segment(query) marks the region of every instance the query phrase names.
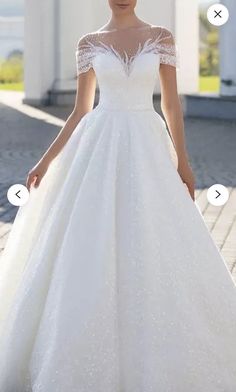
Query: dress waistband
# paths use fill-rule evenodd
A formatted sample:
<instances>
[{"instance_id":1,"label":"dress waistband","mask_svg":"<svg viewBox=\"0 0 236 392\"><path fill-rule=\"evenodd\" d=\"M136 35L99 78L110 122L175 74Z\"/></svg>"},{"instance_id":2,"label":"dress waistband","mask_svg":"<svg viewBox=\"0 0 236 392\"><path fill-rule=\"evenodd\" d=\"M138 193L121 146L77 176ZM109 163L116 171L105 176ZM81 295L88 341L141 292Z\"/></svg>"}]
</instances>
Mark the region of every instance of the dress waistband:
<instances>
[{"instance_id":1,"label":"dress waistband","mask_svg":"<svg viewBox=\"0 0 236 392\"><path fill-rule=\"evenodd\" d=\"M137 106L133 105L127 106L111 106L98 103L99 104L95 107L98 111L100 109L102 110L114 112L118 112L135 111L146 111L155 112L155 108L152 106L140 106L142 105Z\"/></svg>"}]
</instances>

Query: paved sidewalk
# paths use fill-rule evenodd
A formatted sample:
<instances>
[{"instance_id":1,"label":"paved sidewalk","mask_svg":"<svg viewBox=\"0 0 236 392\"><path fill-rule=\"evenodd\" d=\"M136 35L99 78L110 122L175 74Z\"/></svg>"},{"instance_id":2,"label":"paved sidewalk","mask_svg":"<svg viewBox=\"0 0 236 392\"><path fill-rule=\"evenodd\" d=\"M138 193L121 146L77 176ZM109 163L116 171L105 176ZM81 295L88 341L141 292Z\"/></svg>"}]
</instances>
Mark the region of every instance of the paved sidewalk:
<instances>
[{"instance_id":1,"label":"paved sidewalk","mask_svg":"<svg viewBox=\"0 0 236 392\"><path fill-rule=\"evenodd\" d=\"M236 139L236 122L201 119L186 119L185 124L186 141L192 166L196 177L196 192L197 202L203 214L206 223L214 240L226 261L236 282L236 159L235 155ZM64 108L52 107L37 109L21 103L22 93L0 92L0 138L1 142L0 153L0 251L4 248L17 208L9 204L6 197L7 190L13 183L20 183L24 184L28 170L35 164L48 147L63 125L72 108ZM224 207L215 207L209 204L206 197L207 188L216 183L220 183L226 186L231 194L229 200Z\"/></svg>"}]
</instances>

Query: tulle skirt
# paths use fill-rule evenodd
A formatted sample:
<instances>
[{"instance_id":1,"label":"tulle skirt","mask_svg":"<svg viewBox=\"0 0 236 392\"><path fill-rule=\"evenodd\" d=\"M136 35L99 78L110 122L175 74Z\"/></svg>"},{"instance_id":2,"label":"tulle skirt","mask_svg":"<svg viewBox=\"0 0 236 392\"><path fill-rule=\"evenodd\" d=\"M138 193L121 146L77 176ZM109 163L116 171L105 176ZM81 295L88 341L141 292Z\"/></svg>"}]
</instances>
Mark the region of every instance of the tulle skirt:
<instances>
[{"instance_id":1,"label":"tulle skirt","mask_svg":"<svg viewBox=\"0 0 236 392\"><path fill-rule=\"evenodd\" d=\"M1 259L0 270L0 392L214 392L236 392L236 288L230 273L207 229L197 205L191 198L177 171L177 156L163 120L154 110L140 111L108 111L98 105L94 110L83 117L64 148L51 164L39 187L31 189L29 201L19 209Z\"/></svg>"}]
</instances>

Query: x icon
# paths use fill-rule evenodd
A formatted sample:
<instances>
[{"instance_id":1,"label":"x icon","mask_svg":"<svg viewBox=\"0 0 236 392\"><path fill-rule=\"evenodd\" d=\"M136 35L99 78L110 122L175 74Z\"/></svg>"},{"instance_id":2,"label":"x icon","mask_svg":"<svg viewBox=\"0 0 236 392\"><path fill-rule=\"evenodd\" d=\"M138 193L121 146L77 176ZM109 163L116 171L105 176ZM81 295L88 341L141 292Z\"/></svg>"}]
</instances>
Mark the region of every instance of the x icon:
<instances>
[{"instance_id":1,"label":"x icon","mask_svg":"<svg viewBox=\"0 0 236 392\"><path fill-rule=\"evenodd\" d=\"M225 24L228 21L229 17L229 12L227 8L227 7L220 3L216 4L214 4L209 7L207 11L207 18L210 23L215 26L221 26Z\"/></svg>"},{"instance_id":2,"label":"x icon","mask_svg":"<svg viewBox=\"0 0 236 392\"><path fill-rule=\"evenodd\" d=\"M220 15L222 11L223 10L218 11L218 12L215 10L214 9L215 14L214 18L216 18L218 15L221 19L223 17Z\"/></svg>"}]
</instances>

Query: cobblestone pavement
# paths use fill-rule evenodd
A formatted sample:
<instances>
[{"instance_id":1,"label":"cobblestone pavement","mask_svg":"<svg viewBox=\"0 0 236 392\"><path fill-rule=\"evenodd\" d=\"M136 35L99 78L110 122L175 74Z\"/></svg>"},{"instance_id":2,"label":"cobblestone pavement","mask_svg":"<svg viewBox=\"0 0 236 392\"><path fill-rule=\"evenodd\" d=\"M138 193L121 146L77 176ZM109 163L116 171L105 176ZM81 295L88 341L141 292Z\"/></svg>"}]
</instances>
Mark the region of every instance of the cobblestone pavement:
<instances>
[{"instance_id":1,"label":"cobblestone pavement","mask_svg":"<svg viewBox=\"0 0 236 392\"><path fill-rule=\"evenodd\" d=\"M236 122L205 119L187 118L185 124L186 141L190 159L196 180L196 194L197 202L203 214L205 221L214 240L226 261L236 282L236 158L235 154L236 144ZM0 252L3 248L18 208L9 204L6 197L7 190L13 183L20 183L24 184L28 170L34 165L58 133L72 108L45 107L37 109L21 103L22 93L0 92L0 138L1 142L0 149ZM216 183L221 183L228 188L230 195L228 202L222 207L215 207L209 204L206 197L207 188Z\"/></svg>"}]
</instances>

